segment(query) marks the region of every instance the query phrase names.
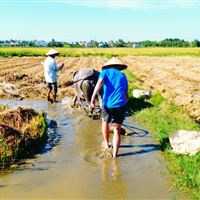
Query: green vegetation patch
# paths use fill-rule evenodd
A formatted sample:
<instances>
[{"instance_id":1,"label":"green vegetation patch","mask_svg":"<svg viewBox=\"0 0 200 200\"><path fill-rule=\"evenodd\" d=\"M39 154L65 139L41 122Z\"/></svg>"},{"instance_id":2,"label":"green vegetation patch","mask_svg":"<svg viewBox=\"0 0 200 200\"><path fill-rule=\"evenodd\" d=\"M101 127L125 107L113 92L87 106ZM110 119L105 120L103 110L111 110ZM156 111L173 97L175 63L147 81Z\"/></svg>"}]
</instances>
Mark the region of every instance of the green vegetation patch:
<instances>
[{"instance_id":1,"label":"green vegetation patch","mask_svg":"<svg viewBox=\"0 0 200 200\"><path fill-rule=\"evenodd\" d=\"M200 158L199 154L194 156L184 155L178 155L173 153L170 149L169 137L168 133L179 130L196 130L200 131L200 129L196 123L183 111L181 107L177 106L163 98L157 93L148 101L152 106L149 107L135 113L134 118L137 121L145 125L152 133L159 142L161 146L161 150L165 151L166 158L169 162L170 170L174 176L174 185L183 190L192 190L193 195L196 196L200 195L200 190L199 192L200 184L200 162Z\"/></svg>"},{"instance_id":2,"label":"green vegetation patch","mask_svg":"<svg viewBox=\"0 0 200 200\"><path fill-rule=\"evenodd\" d=\"M165 154L166 159L168 160L170 172L172 173L173 179L173 185L178 188L179 188L184 191L189 193L191 192L193 196L192 195L193 199L200 199L200 152L195 155L190 156L186 155L180 155L176 154L171 151L167 151Z\"/></svg>"},{"instance_id":3,"label":"green vegetation patch","mask_svg":"<svg viewBox=\"0 0 200 200\"><path fill-rule=\"evenodd\" d=\"M184 112L182 108L178 106L173 103L166 100L159 94L157 93L150 99L148 101L152 106L146 109L144 109L139 112L135 114L134 118L138 121L139 121L148 126L152 132L159 141L161 145L161 147L164 151L168 146L169 148L169 138L168 134L171 132L179 130L200 130L200 129L196 123L192 121L192 119Z\"/></svg>"},{"instance_id":4,"label":"green vegetation patch","mask_svg":"<svg viewBox=\"0 0 200 200\"><path fill-rule=\"evenodd\" d=\"M0 112L0 164L1 168L7 167L14 162L15 162L21 158L26 158L24 157L30 156L39 151L44 144L46 137L46 121L44 113L37 113L31 108L24 108L19 107L12 109L5 109Z\"/></svg>"},{"instance_id":5,"label":"green vegetation patch","mask_svg":"<svg viewBox=\"0 0 200 200\"><path fill-rule=\"evenodd\" d=\"M129 86L133 86L133 85L138 79L137 78L133 73L133 72L127 69L122 72L126 75L126 76L128 80Z\"/></svg>"},{"instance_id":6,"label":"green vegetation patch","mask_svg":"<svg viewBox=\"0 0 200 200\"><path fill-rule=\"evenodd\" d=\"M135 88L132 84L129 88L129 95L128 108L132 113L135 121L139 122L149 130L160 144L160 147L163 152L166 159L167 159L169 168L172 175L174 185L178 188L183 191L191 192L194 199L200 199L200 153L192 156L188 155L181 155L173 153L169 141L169 133L179 130L191 130L200 131L199 125L192 120L183 110L180 106L178 106L171 102L165 99L158 93L154 93L152 97L148 100L140 99L133 98L132 92Z\"/></svg>"},{"instance_id":7,"label":"green vegetation patch","mask_svg":"<svg viewBox=\"0 0 200 200\"><path fill-rule=\"evenodd\" d=\"M60 52L60 56L72 57L89 56L99 56L106 57L110 58L114 56L192 56L199 57L200 55L200 49L198 48L171 48L167 47L169 48L54 48ZM0 50L0 56L4 57L15 56L44 56L48 52L49 48L41 48L19 47L1 47Z\"/></svg>"}]
</instances>

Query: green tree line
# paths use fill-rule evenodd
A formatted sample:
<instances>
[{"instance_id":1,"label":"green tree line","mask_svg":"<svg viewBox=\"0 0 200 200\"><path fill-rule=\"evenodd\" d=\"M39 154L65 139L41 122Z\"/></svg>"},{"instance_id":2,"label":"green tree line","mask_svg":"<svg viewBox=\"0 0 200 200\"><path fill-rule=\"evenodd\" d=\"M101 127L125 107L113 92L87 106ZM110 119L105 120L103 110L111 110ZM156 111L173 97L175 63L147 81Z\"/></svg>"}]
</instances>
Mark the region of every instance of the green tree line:
<instances>
[{"instance_id":1,"label":"green tree line","mask_svg":"<svg viewBox=\"0 0 200 200\"><path fill-rule=\"evenodd\" d=\"M154 41L148 40L136 42L130 41L127 42L122 39L118 39L117 41L113 41L113 40L106 42L102 41L98 41L92 40L88 42L84 41L75 42L57 41L54 39L48 42L35 40L0 40L0 46L17 46L38 47L56 47L75 48L79 48L88 47L99 48L120 47L200 47L200 41L196 39L192 41L186 41L182 39L174 38L176 39L169 38L159 41Z\"/></svg>"},{"instance_id":2,"label":"green tree line","mask_svg":"<svg viewBox=\"0 0 200 200\"><path fill-rule=\"evenodd\" d=\"M147 41L142 41L141 44L143 47L200 47L200 41L195 39L196 40L191 41L191 42L183 40L177 38L173 39L169 38L170 39L166 39L158 42L157 41L153 41L145 40Z\"/></svg>"}]
</instances>

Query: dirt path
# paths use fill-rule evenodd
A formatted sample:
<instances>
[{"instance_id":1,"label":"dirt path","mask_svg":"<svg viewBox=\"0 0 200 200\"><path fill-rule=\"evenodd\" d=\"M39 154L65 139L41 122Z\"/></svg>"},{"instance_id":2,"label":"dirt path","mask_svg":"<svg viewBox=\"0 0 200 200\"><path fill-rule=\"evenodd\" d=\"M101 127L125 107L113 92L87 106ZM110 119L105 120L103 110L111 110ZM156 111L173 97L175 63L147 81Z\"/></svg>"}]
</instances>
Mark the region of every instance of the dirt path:
<instances>
[{"instance_id":1,"label":"dirt path","mask_svg":"<svg viewBox=\"0 0 200 200\"><path fill-rule=\"evenodd\" d=\"M165 97L173 101L177 104L183 106L192 117L200 123L200 58L184 57L166 57L128 56L121 59L127 64L128 64L129 68L137 77L139 81L139 84L153 91L159 90ZM16 57L4 58L0 57L0 98L16 98L20 99L33 98L31 99L40 98L44 98L46 94L45 85L43 82L43 67L41 63L44 59L44 57ZM57 58L58 65L64 61L65 65L64 71L58 73L59 77L59 85L71 79L73 72L82 67L91 67L99 70L99 68L106 60L101 57L94 57L61 57ZM63 97L68 95L72 95L72 90L67 88L59 88L58 97Z\"/></svg>"}]
</instances>

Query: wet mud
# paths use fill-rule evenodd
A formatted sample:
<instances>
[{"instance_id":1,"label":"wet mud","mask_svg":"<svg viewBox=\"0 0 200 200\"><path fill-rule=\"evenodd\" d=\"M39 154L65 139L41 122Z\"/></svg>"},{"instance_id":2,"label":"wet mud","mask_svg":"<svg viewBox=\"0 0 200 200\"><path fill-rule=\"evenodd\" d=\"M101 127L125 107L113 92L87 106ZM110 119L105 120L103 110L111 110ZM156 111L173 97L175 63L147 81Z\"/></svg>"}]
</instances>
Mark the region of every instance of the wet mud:
<instances>
[{"instance_id":1,"label":"wet mud","mask_svg":"<svg viewBox=\"0 0 200 200\"><path fill-rule=\"evenodd\" d=\"M185 195L177 193L171 186L170 177L166 168L166 164L163 159L158 144L152 139L151 135L148 131L134 123L130 117L126 118L123 127L126 131L126 135L122 136L119 152L119 156L117 159L109 158L100 159L98 153L102 151L101 145L102 141L101 128L101 124L100 120L94 120L85 116L81 110L75 109L71 109L66 103L62 102L54 104L50 104L45 101L26 101L0 100L0 104L8 105L12 107L17 106L30 106L37 111L42 110L47 113L48 123L48 141L42 152L33 158L21 161L21 164L16 166L8 172L5 172L0 175L0 186L1 192L0 199L75 199L188 199Z\"/></svg>"}]
</instances>

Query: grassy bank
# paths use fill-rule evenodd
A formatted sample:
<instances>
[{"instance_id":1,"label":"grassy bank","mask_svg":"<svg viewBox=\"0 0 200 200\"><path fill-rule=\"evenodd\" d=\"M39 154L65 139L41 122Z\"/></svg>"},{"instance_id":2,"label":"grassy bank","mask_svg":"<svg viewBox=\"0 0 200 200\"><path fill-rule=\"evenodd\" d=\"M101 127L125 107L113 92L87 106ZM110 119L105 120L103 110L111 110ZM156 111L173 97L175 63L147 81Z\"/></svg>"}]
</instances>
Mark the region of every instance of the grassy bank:
<instances>
[{"instance_id":1,"label":"grassy bank","mask_svg":"<svg viewBox=\"0 0 200 200\"><path fill-rule=\"evenodd\" d=\"M60 52L60 56L70 56L74 57L85 56L103 56L107 57L118 56L191 56L200 57L200 48L54 48L56 49ZM11 56L45 56L45 55L50 48L38 48L16 47L1 47L0 50L0 56L6 57Z\"/></svg>"},{"instance_id":2,"label":"grassy bank","mask_svg":"<svg viewBox=\"0 0 200 200\"><path fill-rule=\"evenodd\" d=\"M185 155L179 155L172 152L169 141L169 133L178 130L196 130L200 131L200 127L184 112L182 108L168 101L162 97L159 93L155 93L149 100L136 99L132 97L132 91L134 87L133 81L131 80L129 90L129 109L131 109L133 113L134 120L138 122L151 131L151 132L158 142L159 140L161 150L164 152L164 156L168 162L168 164L173 180L173 184L178 188L183 191L191 192L194 199L200 199L200 153L193 156ZM131 77L130 72L127 76ZM134 76L130 79L135 80Z\"/></svg>"},{"instance_id":3,"label":"grassy bank","mask_svg":"<svg viewBox=\"0 0 200 200\"><path fill-rule=\"evenodd\" d=\"M29 108L22 108L20 107L13 109L2 106L0 106L0 165L1 169L7 167L18 160L26 157L30 156L39 151L44 144L46 137L46 121L45 117L43 113L36 113L33 109Z\"/></svg>"}]
</instances>

